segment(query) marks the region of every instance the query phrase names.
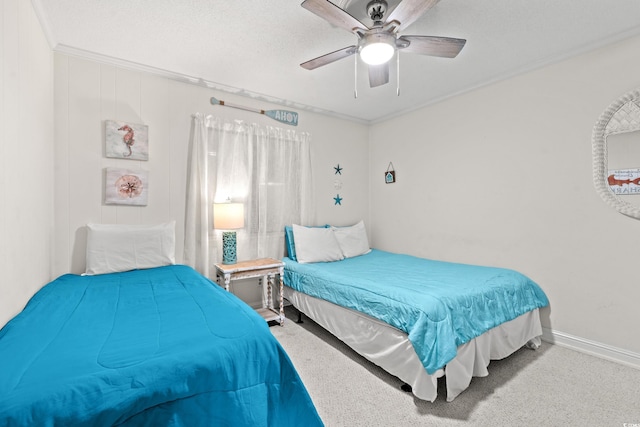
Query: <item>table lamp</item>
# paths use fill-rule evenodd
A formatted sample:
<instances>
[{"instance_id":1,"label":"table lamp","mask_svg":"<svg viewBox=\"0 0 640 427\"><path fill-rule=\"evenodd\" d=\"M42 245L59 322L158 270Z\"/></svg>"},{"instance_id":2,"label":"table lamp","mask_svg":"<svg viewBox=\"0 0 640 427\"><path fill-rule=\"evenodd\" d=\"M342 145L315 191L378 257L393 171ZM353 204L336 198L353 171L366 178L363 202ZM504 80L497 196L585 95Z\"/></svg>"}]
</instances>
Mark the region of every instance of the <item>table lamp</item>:
<instances>
[{"instance_id":1,"label":"table lamp","mask_svg":"<svg viewBox=\"0 0 640 427\"><path fill-rule=\"evenodd\" d=\"M239 229L244 227L244 205L241 203L224 202L226 203L214 203L213 210L213 220L215 229L225 230L222 235L223 260L222 264L234 264L237 262L236 239L236 232L231 230Z\"/></svg>"}]
</instances>

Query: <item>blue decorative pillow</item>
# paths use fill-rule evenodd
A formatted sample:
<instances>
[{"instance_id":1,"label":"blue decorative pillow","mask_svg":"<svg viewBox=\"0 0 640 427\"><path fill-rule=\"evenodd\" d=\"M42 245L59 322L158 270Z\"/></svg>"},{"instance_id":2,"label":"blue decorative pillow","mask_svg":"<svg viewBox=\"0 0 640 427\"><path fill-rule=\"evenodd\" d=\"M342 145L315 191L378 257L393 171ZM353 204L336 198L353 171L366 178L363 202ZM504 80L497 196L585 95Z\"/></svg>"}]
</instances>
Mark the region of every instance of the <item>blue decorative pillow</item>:
<instances>
[{"instance_id":1,"label":"blue decorative pillow","mask_svg":"<svg viewBox=\"0 0 640 427\"><path fill-rule=\"evenodd\" d=\"M285 243L287 251L288 257L293 260L297 261L295 249L295 245L293 231L293 226L284 226L285 236ZM330 228L329 224L318 226L309 226L312 228Z\"/></svg>"}]
</instances>

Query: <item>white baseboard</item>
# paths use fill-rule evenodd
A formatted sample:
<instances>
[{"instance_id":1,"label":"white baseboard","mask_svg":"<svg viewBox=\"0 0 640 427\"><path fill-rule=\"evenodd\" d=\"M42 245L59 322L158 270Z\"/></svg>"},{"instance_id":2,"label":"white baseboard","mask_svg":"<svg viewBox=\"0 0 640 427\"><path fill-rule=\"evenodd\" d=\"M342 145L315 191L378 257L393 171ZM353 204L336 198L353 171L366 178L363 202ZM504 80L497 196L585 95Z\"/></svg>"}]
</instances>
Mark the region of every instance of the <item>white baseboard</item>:
<instances>
[{"instance_id":1,"label":"white baseboard","mask_svg":"<svg viewBox=\"0 0 640 427\"><path fill-rule=\"evenodd\" d=\"M607 360L635 368L640 370L640 354L575 336L543 327L543 331L542 340L549 343L554 344L587 354Z\"/></svg>"}]
</instances>

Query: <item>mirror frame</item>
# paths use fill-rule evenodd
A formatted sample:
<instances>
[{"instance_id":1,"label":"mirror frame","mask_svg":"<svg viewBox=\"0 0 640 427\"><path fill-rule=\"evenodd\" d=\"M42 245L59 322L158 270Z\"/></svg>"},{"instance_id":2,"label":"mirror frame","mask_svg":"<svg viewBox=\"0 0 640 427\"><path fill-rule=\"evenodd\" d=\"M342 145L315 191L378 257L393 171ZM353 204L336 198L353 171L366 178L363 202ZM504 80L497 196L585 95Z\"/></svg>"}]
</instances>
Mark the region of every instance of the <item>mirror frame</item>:
<instances>
[{"instance_id":1,"label":"mirror frame","mask_svg":"<svg viewBox=\"0 0 640 427\"><path fill-rule=\"evenodd\" d=\"M607 128L611 120L619 110L629 102L640 102L640 89L636 89L625 94L615 101L604 111L596 123L593 130L592 141L593 178L596 191L607 204L613 207L619 212L625 215L636 219L640 219L640 207L634 205L622 199L611 190L608 183L608 157L607 136L617 132L611 132L607 133ZM640 117L638 117L639 124L636 129L630 129L627 131L640 130Z\"/></svg>"}]
</instances>

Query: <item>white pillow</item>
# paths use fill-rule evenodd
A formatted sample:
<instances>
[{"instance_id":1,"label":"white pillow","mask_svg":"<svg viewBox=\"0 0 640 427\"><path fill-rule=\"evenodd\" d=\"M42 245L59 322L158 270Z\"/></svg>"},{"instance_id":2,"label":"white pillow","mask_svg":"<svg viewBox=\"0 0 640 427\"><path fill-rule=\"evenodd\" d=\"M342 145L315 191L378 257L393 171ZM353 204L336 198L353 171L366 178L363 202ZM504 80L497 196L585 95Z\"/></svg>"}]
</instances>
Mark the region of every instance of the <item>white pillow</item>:
<instances>
[{"instance_id":1,"label":"white pillow","mask_svg":"<svg viewBox=\"0 0 640 427\"><path fill-rule=\"evenodd\" d=\"M296 251L296 258L299 263L326 262L342 260L344 257L333 232L330 228L310 228L294 224L292 224Z\"/></svg>"},{"instance_id":2,"label":"white pillow","mask_svg":"<svg viewBox=\"0 0 640 427\"><path fill-rule=\"evenodd\" d=\"M353 257L365 254L371 251L369 245L365 226L362 220L355 225L347 227L331 227L335 235L339 245L345 258Z\"/></svg>"},{"instance_id":3,"label":"white pillow","mask_svg":"<svg viewBox=\"0 0 640 427\"><path fill-rule=\"evenodd\" d=\"M175 264L175 221L153 225L87 224L86 275L91 275L127 271L137 269L142 269Z\"/></svg>"}]
</instances>

